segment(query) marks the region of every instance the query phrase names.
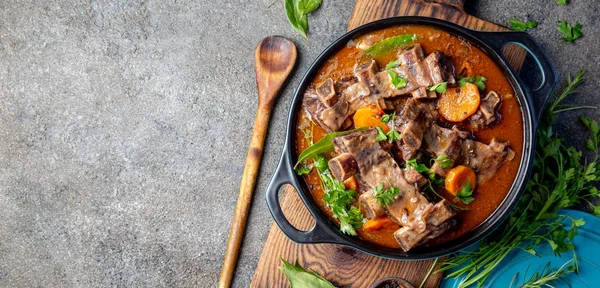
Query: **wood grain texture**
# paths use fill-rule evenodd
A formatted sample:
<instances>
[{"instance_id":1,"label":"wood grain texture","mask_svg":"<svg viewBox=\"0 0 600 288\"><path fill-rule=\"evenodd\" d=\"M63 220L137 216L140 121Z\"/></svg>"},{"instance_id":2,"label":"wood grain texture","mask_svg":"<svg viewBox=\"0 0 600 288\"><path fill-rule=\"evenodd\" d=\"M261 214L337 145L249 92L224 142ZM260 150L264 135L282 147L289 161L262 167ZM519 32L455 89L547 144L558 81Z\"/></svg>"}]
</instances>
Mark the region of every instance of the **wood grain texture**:
<instances>
[{"instance_id":1,"label":"wood grain texture","mask_svg":"<svg viewBox=\"0 0 600 288\"><path fill-rule=\"evenodd\" d=\"M219 283L219 288L226 288L230 286L246 224L255 186L257 174L260 164L265 139L274 102L278 97L279 91L291 72L296 63L297 51L294 43L284 37L272 36L264 39L258 44L255 55L255 64L258 93L258 108L249 148L236 204Z\"/></svg>"},{"instance_id":2,"label":"wood grain texture","mask_svg":"<svg viewBox=\"0 0 600 288\"><path fill-rule=\"evenodd\" d=\"M388 260L368 255L342 246L330 244L304 245L294 243L290 240L273 223L266 241L253 278L250 287L290 287L284 275L277 268L282 258L289 262L297 260L304 267L312 269L329 280L338 287L367 287L378 279L385 277L394 276L405 278L418 288L433 261L408 261ZM426 16L450 21L471 29L490 31L505 31L509 29L467 14L463 9L462 0L436 0L432 1L414 0L358 0L351 18L348 24L348 30L376 20L397 16ZM281 206L289 221L298 229L309 230L315 222L291 185L284 189ZM526 55L526 51L519 47L507 47L505 54L512 66L518 71L521 67ZM433 274L428 280L424 287L438 287L442 274Z\"/></svg>"}]
</instances>

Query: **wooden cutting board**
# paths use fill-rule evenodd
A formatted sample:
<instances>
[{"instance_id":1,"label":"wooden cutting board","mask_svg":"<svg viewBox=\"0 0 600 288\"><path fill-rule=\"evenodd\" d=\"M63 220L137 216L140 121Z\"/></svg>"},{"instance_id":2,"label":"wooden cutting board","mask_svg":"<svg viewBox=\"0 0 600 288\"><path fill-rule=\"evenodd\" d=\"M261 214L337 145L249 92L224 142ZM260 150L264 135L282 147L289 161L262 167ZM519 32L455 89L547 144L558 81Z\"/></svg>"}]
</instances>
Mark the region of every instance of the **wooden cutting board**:
<instances>
[{"instance_id":1,"label":"wooden cutting board","mask_svg":"<svg viewBox=\"0 0 600 288\"><path fill-rule=\"evenodd\" d=\"M378 279L391 276L403 277L418 288L434 260L418 261L407 261L389 260L371 256L343 246L332 244L297 244L288 239L279 229L277 225L273 222L251 283L251 287L290 287L283 273L276 268L281 265L281 257L289 262L293 262L297 259L302 266L313 270L327 279L338 287L367 287ZM491 31L504 31L509 29L475 17L466 13L463 9L463 0L439 0L435 1L413 0L357 0L353 14L350 19L347 29L351 30L359 26L377 20L397 16L426 16L450 21L471 29ZM309 230L314 224L314 220L293 188L289 185L285 188L281 201L282 209L291 224L301 230ZM505 51L506 56L514 68L520 70L526 54L525 50L517 47L508 47ZM442 278L442 274L432 274L423 287L438 287Z\"/></svg>"}]
</instances>

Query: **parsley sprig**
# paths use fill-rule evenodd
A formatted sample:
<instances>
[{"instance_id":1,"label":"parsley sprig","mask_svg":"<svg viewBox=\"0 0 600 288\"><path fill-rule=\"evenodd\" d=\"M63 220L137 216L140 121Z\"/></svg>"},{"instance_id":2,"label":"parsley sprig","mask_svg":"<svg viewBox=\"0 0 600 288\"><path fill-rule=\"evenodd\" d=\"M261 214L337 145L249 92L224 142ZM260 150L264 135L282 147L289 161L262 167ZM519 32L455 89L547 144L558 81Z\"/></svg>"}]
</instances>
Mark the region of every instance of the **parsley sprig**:
<instances>
[{"instance_id":1,"label":"parsley sprig","mask_svg":"<svg viewBox=\"0 0 600 288\"><path fill-rule=\"evenodd\" d=\"M396 131L393 127L394 127L395 112L391 115L387 114L382 117L381 121L385 123L392 121L390 127L392 127L386 134L381 127L378 126L374 128L376 128L378 132L378 136L377 134L376 139L378 141L386 141L386 140L390 143L394 143L392 142L398 140L402 139L400 133Z\"/></svg>"},{"instance_id":2,"label":"parsley sprig","mask_svg":"<svg viewBox=\"0 0 600 288\"><path fill-rule=\"evenodd\" d=\"M447 88L448 82L442 82L440 83L439 83L429 87L428 90L431 91L435 91L440 94L444 94L446 92Z\"/></svg>"},{"instance_id":3,"label":"parsley sprig","mask_svg":"<svg viewBox=\"0 0 600 288\"><path fill-rule=\"evenodd\" d=\"M486 78L482 76L478 75L474 77L473 76L465 77L459 76L459 86L461 87L465 86L467 82L475 84L478 87L480 91L484 91L486 88L485 84L483 83L487 81L487 78Z\"/></svg>"},{"instance_id":4,"label":"parsley sprig","mask_svg":"<svg viewBox=\"0 0 600 288\"><path fill-rule=\"evenodd\" d=\"M365 220L363 215L359 208L351 204L355 201L358 194L355 190L346 189L344 183L339 181L332 176L327 164L327 159L321 155L318 155L315 159L314 165L317 169L318 174L321 180L325 194L324 194L323 198L327 206L333 213L333 217L338 219L340 222L340 231L346 234L354 236L356 232L355 228L361 226Z\"/></svg>"},{"instance_id":5,"label":"parsley sprig","mask_svg":"<svg viewBox=\"0 0 600 288\"><path fill-rule=\"evenodd\" d=\"M470 182L468 182L457 192L455 200L458 200L464 204L469 204L475 200L475 199L472 195L474 191Z\"/></svg>"},{"instance_id":6,"label":"parsley sprig","mask_svg":"<svg viewBox=\"0 0 600 288\"><path fill-rule=\"evenodd\" d=\"M464 277L459 287L467 287L474 284L482 285L495 267L513 250L521 249L537 256L536 246L543 242L549 243L556 255L574 250L572 240L577 234L577 227L584 225L583 219L573 219L565 215L558 214L559 210L579 204L593 205L595 215L600 215L600 205L594 205L589 201L589 197L597 197L599 193L596 187L600 181L600 171L596 169L596 164L600 158L597 151L600 140L600 130L596 121L583 117L582 120L590 132L592 141L588 146L595 154L591 161L582 160L582 152L573 147L564 144L563 139L553 134L552 128L560 102L564 97L558 96L547 108L538 129L535 158L532 176L520 201L511 213L508 221L499 229L493 241L489 240L485 241L474 251L455 255L446 259L438 272L456 268L456 270L448 274L447 278ZM575 87L570 76L565 90L573 90ZM564 220L570 222L570 231L565 228ZM570 95L569 91L565 91L560 95ZM575 79L583 77L583 71Z\"/></svg>"},{"instance_id":7,"label":"parsley sprig","mask_svg":"<svg viewBox=\"0 0 600 288\"><path fill-rule=\"evenodd\" d=\"M389 62L386 66L386 70L389 75L390 76L392 85L397 89L402 88L407 86L408 82L407 78L403 77L403 76L398 74L394 71L392 69L400 65L401 65L401 61L398 59L399 60Z\"/></svg>"},{"instance_id":8,"label":"parsley sprig","mask_svg":"<svg viewBox=\"0 0 600 288\"><path fill-rule=\"evenodd\" d=\"M517 18L513 18L509 19L509 21L511 23L511 27L513 30L520 31L525 31L530 28L534 28L537 27L538 23L537 21L533 20L532 20L525 22L522 21Z\"/></svg>"},{"instance_id":9,"label":"parsley sprig","mask_svg":"<svg viewBox=\"0 0 600 288\"><path fill-rule=\"evenodd\" d=\"M439 156L433 159L433 161L439 163L440 167L443 169L445 169L450 168L454 166L454 160L450 158L445 154L440 154Z\"/></svg>"},{"instance_id":10,"label":"parsley sprig","mask_svg":"<svg viewBox=\"0 0 600 288\"><path fill-rule=\"evenodd\" d=\"M382 206L388 205L392 203L396 197L398 194L399 196L400 191L399 187L395 186L393 186L387 189L384 189L384 185L382 184L378 184L380 185L374 187L372 191L373 195Z\"/></svg>"},{"instance_id":11,"label":"parsley sprig","mask_svg":"<svg viewBox=\"0 0 600 288\"><path fill-rule=\"evenodd\" d=\"M564 37L560 39L569 43L572 43L577 39L583 36L583 34L581 31L582 25L578 23L574 26L569 25L565 20L558 22L558 32L559 32L564 35Z\"/></svg>"}]
</instances>

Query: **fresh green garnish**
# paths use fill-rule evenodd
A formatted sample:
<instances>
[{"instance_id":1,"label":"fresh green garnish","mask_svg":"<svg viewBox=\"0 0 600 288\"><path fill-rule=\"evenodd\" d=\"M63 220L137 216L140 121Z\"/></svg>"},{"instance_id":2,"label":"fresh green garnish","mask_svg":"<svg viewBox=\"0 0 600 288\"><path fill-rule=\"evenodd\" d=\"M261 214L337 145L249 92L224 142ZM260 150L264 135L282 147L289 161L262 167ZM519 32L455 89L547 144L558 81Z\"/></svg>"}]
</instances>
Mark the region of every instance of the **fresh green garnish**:
<instances>
[{"instance_id":1,"label":"fresh green garnish","mask_svg":"<svg viewBox=\"0 0 600 288\"><path fill-rule=\"evenodd\" d=\"M296 172L298 176L303 175L309 174L309 173L312 169L312 165L308 164L301 164L303 165L299 165L293 168Z\"/></svg>"},{"instance_id":2,"label":"fresh green garnish","mask_svg":"<svg viewBox=\"0 0 600 288\"><path fill-rule=\"evenodd\" d=\"M600 181L600 170L595 169L599 158L597 145L600 141L600 129L596 121L583 117L582 120L587 127L592 137L586 146L594 153L592 159L582 159L582 152L571 146L564 145L563 139L553 134L552 125L556 118L557 108L566 95L571 94L583 77L581 70L574 79L569 78L564 90L546 109L537 131L536 151L532 176L528 183L524 194L504 225L499 228L493 240L484 241L476 250L451 256L444 261L439 272L455 268L458 269L445 276L449 278L462 277L460 287L468 287L475 284L482 285L493 270L512 251L518 248L537 256L536 246L543 242L548 243L557 255L574 249L572 242L578 231L577 227L585 224L582 219L575 219L559 214L559 210L580 204L587 204L594 208L594 213L600 216L600 205L593 205L589 199L600 195L596 187ZM564 220L570 221L570 231L565 229Z\"/></svg>"},{"instance_id":3,"label":"fresh green garnish","mask_svg":"<svg viewBox=\"0 0 600 288\"><path fill-rule=\"evenodd\" d=\"M516 18L512 18L508 20L511 24L511 28L514 30L519 31L525 31L529 28L533 28L537 27L538 22L533 20L526 22L524 22Z\"/></svg>"},{"instance_id":4,"label":"fresh green garnish","mask_svg":"<svg viewBox=\"0 0 600 288\"><path fill-rule=\"evenodd\" d=\"M565 263L558 269L554 269L550 268L551 262L548 262L540 272L536 271L529 279L525 279L527 273L527 269L524 275L524 281L516 286L513 285L515 280L519 273L515 274L511 283L510 288L516 287L517 288L538 288L547 287L551 288L556 286L552 285L559 280L561 280L570 287L563 277L568 274L574 272L578 273L579 269L578 267L577 256L570 260Z\"/></svg>"},{"instance_id":5,"label":"fresh green garnish","mask_svg":"<svg viewBox=\"0 0 600 288\"><path fill-rule=\"evenodd\" d=\"M380 185L374 187L372 191L373 195L382 206L388 205L392 203L397 195L399 195L400 191L399 187L395 186L393 186L387 189L384 189L384 185L382 184L378 184Z\"/></svg>"},{"instance_id":6,"label":"fresh green garnish","mask_svg":"<svg viewBox=\"0 0 600 288\"><path fill-rule=\"evenodd\" d=\"M385 70L387 71L391 78L391 82L394 87L398 89L401 88L406 87L408 83L408 82L407 78L404 77L389 69Z\"/></svg>"},{"instance_id":7,"label":"fresh green garnish","mask_svg":"<svg viewBox=\"0 0 600 288\"><path fill-rule=\"evenodd\" d=\"M362 127L355 129L346 131L334 132L330 133L325 136L319 141L303 151L298 157L298 161L295 166L296 167L301 163L309 159L316 157L317 155L326 153L334 150L334 145L333 147L332 139L336 137L357 131L362 130L368 129L368 127Z\"/></svg>"},{"instance_id":8,"label":"fresh green garnish","mask_svg":"<svg viewBox=\"0 0 600 288\"><path fill-rule=\"evenodd\" d=\"M381 121L385 123L387 123L391 120L396 118L396 112L391 113L393 114L384 114L386 115L382 116Z\"/></svg>"},{"instance_id":9,"label":"fresh green garnish","mask_svg":"<svg viewBox=\"0 0 600 288\"><path fill-rule=\"evenodd\" d=\"M401 135L394 129L392 128L386 135L389 143L393 143L393 141L399 140L401 139Z\"/></svg>"},{"instance_id":10,"label":"fresh green garnish","mask_svg":"<svg viewBox=\"0 0 600 288\"><path fill-rule=\"evenodd\" d=\"M387 64L385 68L386 70L391 69L397 67L401 65L401 61L399 58L398 60L392 61L391 61Z\"/></svg>"},{"instance_id":11,"label":"fresh green garnish","mask_svg":"<svg viewBox=\"0 0 600 288\"><path fill-rule=\"evenodd\" d=\"M383 141L387 140L387 136L386 135L382 129L381 127L377 126L376 128L378 132L378 136L377 134L376 139L378 141Z\"/></svg>"},{"instance_id":12,"label":"fresh green garnish","mask_svg":"<svg viewBox=\"0 0 600 288\"><path fill-rule=\"evenodd\" d=\"M399 59L395 61L390 61L386 66L386 70L390 76L392 85L397 89L402 88L406 86L408 82L407 79L402 76L391 70L392 69L400 65L401 65L401 61Z\"/></svg>"},{"instance_id":13,"label":"fresh green garnish","mask_svg":"<svg viewBox=\"0 0 600 288\"><path fill-rule=\"evenodd\" d=\"M306 38L307 34L308 25L307 14L312 12L318 8L321 4L323 0L285 0L284 7L285 5L286 15L289 22L296 31Z\"/></svg>"},{"instance_id":14,"label":"fresh green garnish","mask_svg":"<svg viewBox=\"0 0 600 288\"><path fill-rule=\"evenodd\" d=\"M571 43L575 41L577 39L583 36L583 34L581 31L582 26L581 24L577 24L574 26L569 25L565 20L558 22L558 31L566 37L560 38L564 41Z\"/></svg>"},{"instance_id":15,"label":"fresh green garnish","mask_svg":"<svg viewBox=\"0 0 600 288\"><path fill-rule=\"evenodd\" d=\"M458 200L464 204L469 204L475 200L475 199L472 195L474 191L470 182L468 182L457 192L455 200Z\"/></svg>"},{"instance_id":16,"label":"fresh green garnish","mask_svg":"<svg viewBox=\"0 0 600 288\"><path fill-rule=\"evenodd\" d=\"M428 90L431 91L435 91L440 94L444 94L446 91L448 82L442 82L440 83L439 83L429 87Z\"/></svg>"},{"instance_id":17,"label":"fresh green garnish","mask_svg":"<svg viewBox=\"0 0 600 288\"><path fill-rule=\"evenodd\" d=\"M340 222L340 231L346 234L354 236L356 235L355 227L361 226L365 220L362 213L358 207L351 205L359 194L355 190L345 189L344 183L339 181L333 177L327 165L327 159L321 155L317 155L315 161L315 166L322 182L324 194L323 198L328 207L333 213L333 217L338 219ZM326 163L324 164L316 164L318 163Z\"/></svg>"},{"instance_id":18,"label":"fresh green garnish","mask_svg":"<svg viewBox=\"0 0 600 288\"><path fill-rule=\"evenodd\" d=\"M374 56L382 54L393 50L406 45L416 40L418 35L414 34L402 34L404 35L399 35L386 38L373 44L372 46L365 50L364 54L368 56Z\"/></svg>"},{"instance_id":19,"label":"fresh green garnish","mask_svg":"<svg viewBox=\"0 0 600 288\"><path fill-rule=\"evenodd\" d=\"M567 4L567 0L557 0L557 3L560 5L566 5Z\"/></svg>"},{"instance_id":20,"label":"fresh green garnish","mask_svg":"<svg viewBox=\"0 0 600 288\"><path fill-rule=\"evenodd\" d=\"M483 83L487 81L487 78L486 78L482 76L478 75L474 77L470 76L466 77L459 76L460 80L459 81L459 86L461 87L465 86L467 82L475 84L479 89L480 91L484 91L486 88L485 84Z\"/></svg>"},{"instance_id":21,"label":"fresh green garnish","mask_svg":"<svg viewBox=\"0 0 600 288\"><path fill-rule=\"evenodd\" d=\"M406 161L406 169L414 169L418 172L422 174L425 173L430 180L434 180L436 178L436 174L428 168L425 164L419 163L418 163L416 158Z\"/></svg>"},{"instance_id":22,"label":"fresh green garnish","mask_svg":"<svg viewBox=\"0 0 600 288\"><path fill-rule=\"evenodd\" d=\"M290 283L290 287L303 288L301 287L320 288L335 288L335 286L327 280L313 271L308 271L299 265L298 261L297 259L294 265L287 262L282 258L281 260L284 266L277 266L286 276Z\"/></svg>"},{"instance_id":23,"label":"fresh green garnish","mask_svg":"<svg viewBox=\"0 0 600 288\"><path fill-rule=\"evenodd\" d=\"M446 169L451 167L454 166L454 160L450 158L445 154L442 154L432 160L435 160L433 161L439 163L439 164L442 169Z\"/></svg>"}]
</instances>

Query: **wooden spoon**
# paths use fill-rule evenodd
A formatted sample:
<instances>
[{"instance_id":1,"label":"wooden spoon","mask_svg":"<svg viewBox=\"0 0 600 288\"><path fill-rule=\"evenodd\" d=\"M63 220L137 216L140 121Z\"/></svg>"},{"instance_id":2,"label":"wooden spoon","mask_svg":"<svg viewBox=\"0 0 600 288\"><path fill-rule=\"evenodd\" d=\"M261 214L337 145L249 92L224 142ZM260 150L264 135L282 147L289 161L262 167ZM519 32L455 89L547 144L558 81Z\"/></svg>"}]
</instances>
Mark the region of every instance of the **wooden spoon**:
<instances>
[{"instance_id":1,"label":"wooden spoon","mask_svg":"<svg viewBox=\"0 0 600 288\"><path fill-rule=\"evenodd\" d=\"M295 65L297 56L296 45L286 38L278 36L269 36L258 44L255 55L255 68L258 91L258 108L249 149L240 186L238 198L235 210L220 278L219 287L225 288L230 286L244 232L245 227L255 185L257 174L259 168L263 150L264 142L273 106L278 97L280 89Z\"/></svg>"}]
</instances>

